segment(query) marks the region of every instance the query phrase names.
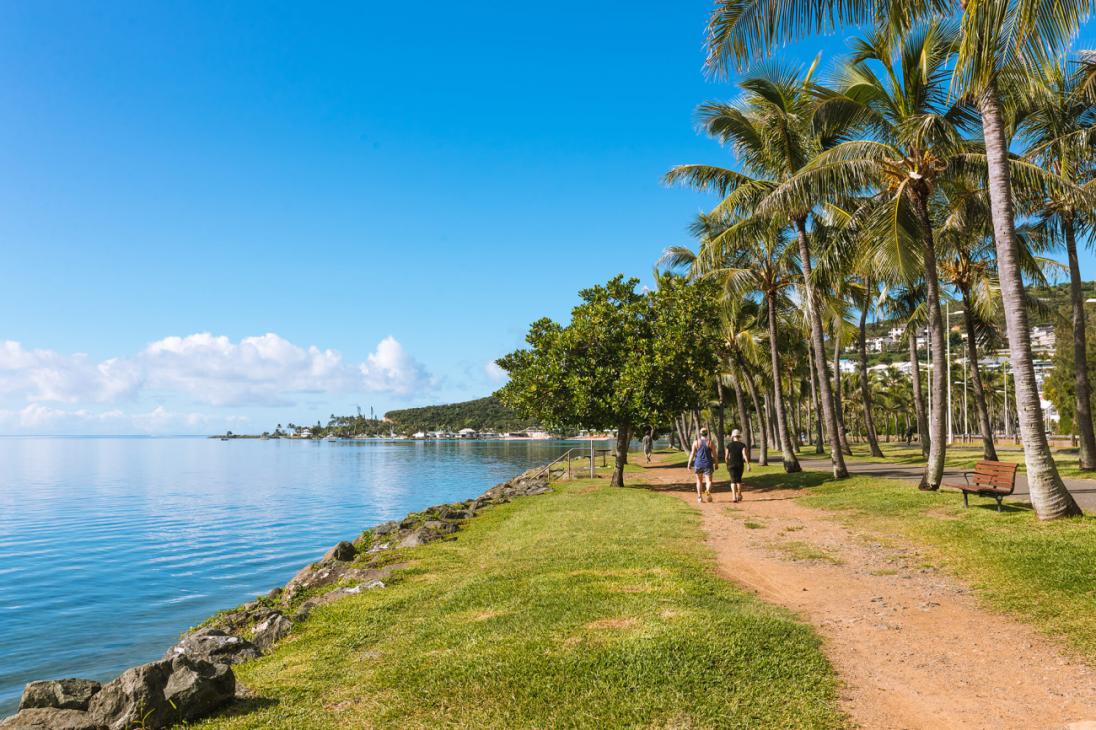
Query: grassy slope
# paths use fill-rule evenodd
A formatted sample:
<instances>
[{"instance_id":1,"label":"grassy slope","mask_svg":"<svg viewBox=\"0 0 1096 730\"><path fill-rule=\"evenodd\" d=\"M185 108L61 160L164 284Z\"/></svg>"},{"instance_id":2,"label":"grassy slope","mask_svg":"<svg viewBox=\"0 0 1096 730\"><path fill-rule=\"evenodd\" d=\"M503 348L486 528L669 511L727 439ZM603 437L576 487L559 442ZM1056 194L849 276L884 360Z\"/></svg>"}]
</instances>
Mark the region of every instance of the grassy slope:
<instances>
[{"instance_id":1,"label":"grassy slope","mask_svg":"<svg viewBox=\"0 0 1096 730\"><path fill-rule=\"evenodd\" d=\"M490 510L469 523L456 540L418 548L413 566L388 588L364 593L318 610L269 656L236 669L241 682L261 697L234 715L206 721L201 728L454 727L840 727L844 723L836 708L835 679L811 630L716 577L695 513L679 500L641 490L608 488L603 480L569 484L553 495L524 499Z\"/></svg>"},{"instance_id":2,"label":"grassy slope","mask_svg":"<svg viewBox=\"0 0 1096 730\"><path fill-rule=\"evenodd\" d=\"M1008 612L1061 640L1092 663L1096 663L1096 565L1096 518L1090 517L1039 523L1030 509L1007 504L1005 513L996 513L992 500L972 498L972 507L964 510L959 492L919 492L908 482L861 476L835 483L820 471L785 476L778 467L768 467L747 478L747 484L810 487L802 501L810 506L839 511L857 531L866 529L907 538L926 548L931 562L970 582L989 607Z\"/></svg>"}]
</instances>

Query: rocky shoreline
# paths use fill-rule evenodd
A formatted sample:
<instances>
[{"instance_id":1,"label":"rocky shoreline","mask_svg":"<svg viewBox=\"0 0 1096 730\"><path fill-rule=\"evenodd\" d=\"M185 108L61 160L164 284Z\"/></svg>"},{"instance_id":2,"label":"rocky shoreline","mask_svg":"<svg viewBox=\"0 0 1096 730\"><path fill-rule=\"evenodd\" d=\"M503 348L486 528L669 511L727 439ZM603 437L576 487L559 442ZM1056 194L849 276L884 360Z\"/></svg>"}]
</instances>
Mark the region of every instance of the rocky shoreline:
<instances>
[{"instance_id":1,"label":"rocky shoreline","mask_svg":"<svg viewBox=\"0 0 1096 730\"><path fill-rule=\"evenodd\" d=\"M339 542L318 561L302 569L288 583L255 600L216 615L186 633L161 659L128 669L108 684L82 679L34 681L25 686L18 713L0 721L0 730L153 730L195 720L251 695L237 682L231 666L266 654L319 606L365 591L383 589L405 563L408 549L441 539L451 539L464 523L484 509L523 496L534 496L550 492L548 474L541 466L491 488L475 499L435 506L365 530L356 540Z\"/></svg>"}]
</instances>

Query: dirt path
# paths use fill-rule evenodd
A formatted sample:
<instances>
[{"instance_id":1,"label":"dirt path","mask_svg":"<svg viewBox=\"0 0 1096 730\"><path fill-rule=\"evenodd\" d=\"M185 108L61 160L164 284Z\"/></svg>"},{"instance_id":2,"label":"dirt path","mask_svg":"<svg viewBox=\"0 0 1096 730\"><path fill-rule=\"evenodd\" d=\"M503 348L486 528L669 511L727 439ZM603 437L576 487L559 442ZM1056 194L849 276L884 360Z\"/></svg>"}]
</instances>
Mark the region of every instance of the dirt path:
<instances>
[{"instance_id":1,"label":"dirt path","mask_svg":"<svg viewBox=\"0 0 1096 730\"><path fill-rule=\"evenodd\" d=\"M718 485L714 503L699 505L684 468L649 468L643 477L655 487L680 496L702 512L705 530L723 574L769 601L787 607L812 624L824 640L826 653L843 681L842 702L849 716L862 728L1062 728L1096 730L1096 672L1065 657L1031 628L978 607L968 588L924 565L915 549L847 529L818 511L797 503L793 490L748 491L743 502L732 505L726 485Z\"/></svg>"}]
</instances>

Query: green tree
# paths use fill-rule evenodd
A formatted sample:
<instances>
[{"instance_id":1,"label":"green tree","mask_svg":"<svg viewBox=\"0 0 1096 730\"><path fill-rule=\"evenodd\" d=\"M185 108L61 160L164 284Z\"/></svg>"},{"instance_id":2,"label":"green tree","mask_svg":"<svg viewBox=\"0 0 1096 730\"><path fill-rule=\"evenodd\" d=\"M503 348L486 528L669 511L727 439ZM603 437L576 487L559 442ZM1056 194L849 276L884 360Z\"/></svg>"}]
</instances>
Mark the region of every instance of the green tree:
<instances>
[{"instance_id":1,"label":"green tree","mask_svg":"<svg viewBox=\"0 0 1096 730\"><path fill-rule=\"evenodd\" d=\"M718 341L718 316L711 305L713 288L667 275L655 292L637 293L635 288L639 281L618 276L606 283L579 292L582 303L573 309L571 321L566 327L546 318L534 322L526 338L529 347L499 358L498 365L508 372L511 380L497 393L501 400L524 416L534 418L556 431L580 427L617 430L616 457L612 485L623 485L628 446L633 431L642 424L653 423L695 407L705 400L718 364L714 347L696 345Z\"/></svg>"}]
</instances>

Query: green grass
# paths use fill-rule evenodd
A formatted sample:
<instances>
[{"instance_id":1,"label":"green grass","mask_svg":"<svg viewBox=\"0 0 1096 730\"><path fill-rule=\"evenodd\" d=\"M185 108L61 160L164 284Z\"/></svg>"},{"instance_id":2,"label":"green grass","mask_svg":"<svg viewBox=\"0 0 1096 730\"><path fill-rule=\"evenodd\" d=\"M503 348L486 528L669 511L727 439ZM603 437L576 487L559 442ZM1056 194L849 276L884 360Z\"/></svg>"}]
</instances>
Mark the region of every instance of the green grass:
<instances>
[{"instance_id":1,"label":"green grass","mask_svg":"<svg viewBox=\"0 0 1096 730\"><path fill-rule=\"evenodd\" d=\"M1096 518L1086 517L1040 522L1029 508L1007 504L1004 513L995 512L993 500L972 498L972 508L964 509L959 492L920 492L909 482L861 476L835 482L822 472L808 471L787 476L776 469L763 470L752 482L760 487L782 485L806 489L801 500L806 505L839 512L853 529L875 531L910 541L927 552L925 566L939 567L969 582L990 608L1009 613L1058 639L1087 659L1096 664L1096 557Z\"/></svg>"},{"instance_id":2,"label":"green grass","mask_svg":"<svg viewBox=\"0 0 1096 730\"><path fill-rule=\"evenodd\" d=\"M919 446L908 447L903 443L880 443L885 456L884 460L870 456L865 445L857 443L853 448L853 456L845 456L846 460L866 462L887 462L899 464L921 465L925 463ZM952 468L966 468L973 469L976 463L984 458L981 445L953 445L948 447L945 457L945 466ZM1073 450L1066 451L1055 450L1054 458L1062 477L1080 479L1096 479L1096 472L1082 471L1079 467L1078 458ZM997 444L998 460L1019 464L1019 471L1025 471L1023 451L1009 444ZM801 458L814 458L813 448L800 453Z\"/></svg>"},{"instance_id":3,"label":"green grass","mask_svg":"<svg viewBox=\"0 0 1096 730\"><path fill-rule=\"evenodd\" d=\"M316 610L271 655L237 667L238 679L257 697L222 717L201 722L200 728L534 727L831 728L845 725L837 707L835 677L813 632L782 610L766 605L718 577L701 533L698 514L680 500L641 489L612 489L601 479L558 484L556 494L524 499L486 511L450 541L430 544L412 552L413 562L388 588L366 592Z\"/></svg>"},{"instance_id":4,"label":"green grass","mask_svg":"<svg viewBox=\"0 0 1096 730\"><path fill-rule=\"evenodd\" d=\"M770 543L770 547L785 557L792 560L828 563L834 565L839 565L844 562L831 552L802 541L783 541Z\"/></svg>"}]
</instances>

